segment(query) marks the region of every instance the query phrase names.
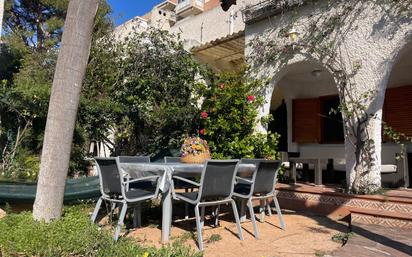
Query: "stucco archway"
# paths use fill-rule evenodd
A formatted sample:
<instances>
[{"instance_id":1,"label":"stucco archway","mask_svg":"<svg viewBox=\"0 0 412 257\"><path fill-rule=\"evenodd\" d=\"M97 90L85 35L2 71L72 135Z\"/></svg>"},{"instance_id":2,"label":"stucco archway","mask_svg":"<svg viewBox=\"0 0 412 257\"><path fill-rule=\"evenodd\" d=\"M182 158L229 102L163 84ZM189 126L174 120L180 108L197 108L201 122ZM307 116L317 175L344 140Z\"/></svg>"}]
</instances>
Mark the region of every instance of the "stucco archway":
<instances>
[{"instance_id":1,"label":"stucco archway","mask_svg":"<svg viewBox=\"0 0 412 257\"><path fill-rule=\"evenodd\" d=\"M383 84L382 94L384 99L384 103L382 109L382 119L386 125L392 128L397 132L404 134L409 137L412 137L412 119L411 115L412 111L412 40L408 40L394 57L392 62L388 69L388 73ZM406 147L402 148L390 138L383 139L381 157L384 171L384 163L392 163L397 164L397 175L391 175L382 173L382 181L383 185L394 186L410 186L412 177L410 169L411 163L412 144L408 141L404 141ZM393 161L394 155L402 151L403 159Z\"/></svg>"},{"instance_id":2,"label":"stucco archway","mask_svg":"<svg viewBox=\"0 0 412 257\"><path fill-rule=\"evenodd\" d=\"M340 113L335 114L330 112L333 109L338 110L339 102L338 89L333 76L321 63L311 60L300 60L287 65L278 72L272 82L272 87L268 97L268 107L269 111L274 117L274 122L270 123L268 127L268 131L280 133L282 138L287 139L285 150L284 141L280 140L280 149L284 151L293 152L299 152L302 156L310 158L322 158L324 159L333 158L335 162L334 167L342 171L340 176L343 180L345 176L345 166L344 161L345 155L344 138L342 118ZM323 168L326 169L326 161L323 161Z\"/></svg>"}]
</instances>

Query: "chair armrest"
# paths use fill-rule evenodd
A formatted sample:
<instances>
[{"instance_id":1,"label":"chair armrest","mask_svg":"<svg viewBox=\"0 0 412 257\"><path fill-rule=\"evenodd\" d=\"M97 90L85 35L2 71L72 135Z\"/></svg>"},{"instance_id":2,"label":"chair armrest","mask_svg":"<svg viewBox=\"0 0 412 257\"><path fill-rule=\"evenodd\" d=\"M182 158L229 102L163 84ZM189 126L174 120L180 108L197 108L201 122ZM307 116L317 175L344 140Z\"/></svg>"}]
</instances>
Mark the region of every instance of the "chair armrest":
<instances>
[{"instance_id":1,"label":"chair armrest","mask_svg":"<svg viewBox=\"0 0 412 257\"><path fill-rule=\"evenodd\" d=\"M136 179L130 179L126 181L122 182L122 183L126 185L127 184L140 181L155 179L159 179L161 177L157 175L158 176L148 176Z\"/></svg>"},{"instance_id":2,"label":"chair armrest","mask_svg":"<svg viewBox=\"0 0 412 257\"><path fill-rule=\"evenodd\" d=\"M188 179L178 176L174 176L171 178L186 182L190 184L194 185L198 187L200 187L200 184Z\"/></svg>"},{"instance_id":3,"label":"chair armrest","mask_svg":"<svg viewBox=\"0 0 412 257\"><path fill-rule=\"evenodd\" d=\"M249 179L244 178L236 176L237 183L238 182L240 181L248 184L253 184L253 181Z\"/></svg>"}]
</instances>

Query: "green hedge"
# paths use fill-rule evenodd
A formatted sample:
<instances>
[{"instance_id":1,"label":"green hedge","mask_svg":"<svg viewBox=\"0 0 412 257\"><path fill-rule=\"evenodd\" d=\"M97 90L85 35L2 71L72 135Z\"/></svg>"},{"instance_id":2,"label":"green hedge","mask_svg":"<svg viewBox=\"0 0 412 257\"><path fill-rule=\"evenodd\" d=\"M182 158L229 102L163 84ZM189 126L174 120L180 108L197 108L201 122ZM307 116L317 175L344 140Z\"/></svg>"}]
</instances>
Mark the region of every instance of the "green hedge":
<instances>
[{"instance_id":1,"label":"green hedge","mask_svg":"<svg viewBox=\"0 0 412 257\"><path fill-rule=\"evenodd\" d=\"M9 214L4 218L0 220L0 256L48 256L52 257L59 256L131 256L135 257L139 256L178 257L188 256L193 257L202 256L202 253L196 252L189 247L184 245L178 240L171 244L158 249L151 247L142 246L130 239L122 238L115 242L113 241L111 232L100 228L91 222L83 207L79 206L76 206L66 209L61 219L55 221L49 224L33 221L31 212L25 212L18 214Z\"/></svg>"}]
</instances>

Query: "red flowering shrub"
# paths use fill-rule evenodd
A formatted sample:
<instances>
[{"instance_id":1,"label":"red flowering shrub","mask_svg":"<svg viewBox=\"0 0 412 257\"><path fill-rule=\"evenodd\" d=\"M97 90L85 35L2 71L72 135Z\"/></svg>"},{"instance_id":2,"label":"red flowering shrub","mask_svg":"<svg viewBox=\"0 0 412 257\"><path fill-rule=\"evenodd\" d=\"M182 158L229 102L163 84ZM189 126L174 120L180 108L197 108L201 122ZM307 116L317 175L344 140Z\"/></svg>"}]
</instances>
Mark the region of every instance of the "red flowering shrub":
<instances>
[{"instance_id":1,"label":"red flowering shrub","mask_svg":"<svg viewBox=\"0 0 412 257\"><path fill-rule=\"evenodd\" d=\"M264 88L265 84L260 80L249 79L244 72L233 74L225 73L211 79L211 84L203 87L200 93L204 98L202 109L207 111L207 120L202 111L201 115L202 119L199 129L199 134L208 141L213 158L240 158L244 157L253 158L277 158L277 146L279 135L270 133L269 134L255 133L255 129L259 121L258 117L259 109L264 104L264 99L259 92Z\"/></svg>"},{"instance_id":2,"label":"red flowering shrub","mask_svg":"<svg viewBox=\"0 0 412 257\"><path fill-rule=\"evenodd\" d=\"M203 111L202 113L201 111L201 117L202 119L206 119L208 117L208 113Z\"/></svg>"},{"instance_id":3,"label":"red flowering shrub","mask_svg":"<svg viewBox=\"0 0 412 257\"><path fill-rule=\"evenodd\" d=\"M253 95L248 95L247 98L248 103L249 102L253 102L255 100L255 96Z\"/></svg>"}]
</instances>

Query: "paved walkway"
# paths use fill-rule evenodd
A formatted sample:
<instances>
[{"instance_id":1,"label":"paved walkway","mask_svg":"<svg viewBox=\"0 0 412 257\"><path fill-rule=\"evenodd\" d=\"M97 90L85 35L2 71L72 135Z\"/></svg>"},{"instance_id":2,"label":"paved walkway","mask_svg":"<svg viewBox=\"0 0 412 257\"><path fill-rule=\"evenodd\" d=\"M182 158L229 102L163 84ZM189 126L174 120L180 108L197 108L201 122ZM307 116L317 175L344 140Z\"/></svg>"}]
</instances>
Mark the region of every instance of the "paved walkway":
<instances>
[{"instance_id":1,"label":"paved walkway","mask_svg":"<svg viewBox=\"0 0 412 257\"><path fill-rule=\"evenodd\" d=\"M397 257L412 256L412 230L393 228L375 225L352 224L352 230L354 234L345 246L335 251L331 256L336 257L393 257L391 256Z\"/></svg>"}]
</instances>

